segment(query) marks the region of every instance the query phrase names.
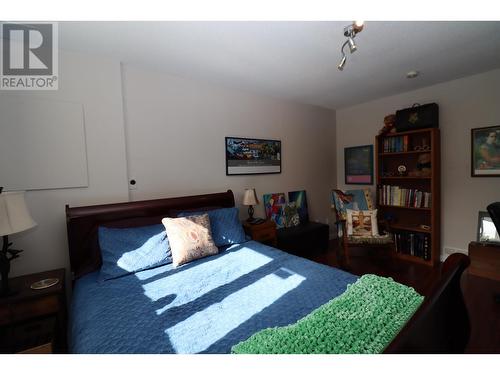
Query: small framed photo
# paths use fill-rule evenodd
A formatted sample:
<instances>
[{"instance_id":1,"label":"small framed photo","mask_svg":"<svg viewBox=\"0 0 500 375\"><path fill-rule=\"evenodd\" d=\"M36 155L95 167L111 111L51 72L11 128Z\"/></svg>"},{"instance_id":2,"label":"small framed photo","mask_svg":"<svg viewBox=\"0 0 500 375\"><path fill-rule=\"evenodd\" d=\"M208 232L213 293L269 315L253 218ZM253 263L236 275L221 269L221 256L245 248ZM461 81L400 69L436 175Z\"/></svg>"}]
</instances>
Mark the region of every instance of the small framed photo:
<instances>
[{"instance_id":1,"label":"small framed photo","mask_svg":"<svg viewBox=\"0 0 500 375\"><path fill-rule=\"evenodd\" d=\"M345 184L369 185L373 185L373 145L363 145L365 146L348 147L344 149L345 175Z\"/></svg>"},{"instance_id":2,"label":"small framed photo","mask_svg":"<svg viewBox=\"0 0 500 375\"><path fill-rule=\"evenodd\" d=\"M500 177L500 126L491 126L471 129L471 177Z\"/></svg>"},{"instance_id":3,"label":"small framed photo","mask_svg":"<svg viewBox=\"0 0 500 375\"><path fill-rule=\"evenodd\" d=\"M251 139L247 138L227 137L225 139L226 167L226 175L239 175L262 174L268 174L281 173L281 141L277 140Z\"/></svg>"},{"instance_id":4,"label":"small framed photo","mask_svg":"<svg viewBox=\"0 0 500 375\"><path fill-rule=\"evenodd\" d=\"M488 212L484 211L479 211L478 220L477 238L477 242L491 242L500 243L500 238L499 234L496 230L496 228Z\"/></svg>"}]
</instances>

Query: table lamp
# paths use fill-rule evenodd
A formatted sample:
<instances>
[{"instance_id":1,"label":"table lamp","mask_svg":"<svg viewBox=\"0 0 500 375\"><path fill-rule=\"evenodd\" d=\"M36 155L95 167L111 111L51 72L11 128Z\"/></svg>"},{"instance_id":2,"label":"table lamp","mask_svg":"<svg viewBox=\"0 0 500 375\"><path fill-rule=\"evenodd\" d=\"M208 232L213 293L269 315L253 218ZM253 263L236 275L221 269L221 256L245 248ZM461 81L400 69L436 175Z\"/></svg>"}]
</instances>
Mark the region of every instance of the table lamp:
<instances>
[{"instance_id":1,"label":"table lamp","mask_svg":"<svg viewBox=\"0 0 500 375\"><path fill-rule=\"evenodd\" d=\"M19 257L20 250L10 249L11 243L9 243L8 236L11 234L22 232L35 226L36 224L30 215L24 199L24 192L3 192L0 186L0 236L3 236L3 245L0 254L0 267L1 281L0 298L10 296L16 293L9 290L8 280L8 276L10 269L10 261Z\"/></svg>"},{"instance_id":2,"label":"table lamp","mask_svg":"<svg viewBox=\"0 0 500 375\"><path fill-rule=\"evenodd\" d=\"M253 217L254 212L253 205L255 205L259 203L257 197L254 187L250 189L246 189L244 194L243 201L243 205L248 206L249 206L248 211L249 217L246 221L250 222L254 220Z\"/></svg>"}]
</instances>

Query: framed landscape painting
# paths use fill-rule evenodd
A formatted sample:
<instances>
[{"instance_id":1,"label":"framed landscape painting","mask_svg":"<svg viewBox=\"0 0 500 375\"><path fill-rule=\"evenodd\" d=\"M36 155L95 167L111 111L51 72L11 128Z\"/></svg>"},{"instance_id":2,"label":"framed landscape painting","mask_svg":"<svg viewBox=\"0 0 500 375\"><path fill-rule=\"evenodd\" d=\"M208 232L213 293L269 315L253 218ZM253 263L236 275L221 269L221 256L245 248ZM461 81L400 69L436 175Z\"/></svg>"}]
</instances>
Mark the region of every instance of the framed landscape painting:
<instances>
[{"instance_id":1,"label":"framed landscape painting","mask_svg":"<svg viewBox=\"0 0 500 375\"><path fill-rule=\"evenodd\" d=\"M493 126L491 127L486 127L471 129L471 177L500 177L500 126Z\"/></svg>"},{"instance_id":2,"label":"framed landscape painting","mask_svg":"<svg viewBox=\"0 0 500 375\"><path fill-rule=\"evenodd\" d=\"M372 185L373 183L373 145L363 145L365 146L348 147L344 149L345 175L345 184Z\"/></svg>"},{"instance_id":3,"label":"framed landscape painting","mask_svg":"<svg viewBox=\"0 0 500 375\"><path fill-rule=\"evenodd\" d=\"M226 175L270 174L277 173L281 173L281 141L277 140L269 140L231 137L225 137L226 161Z\"/></svg>"}]
</instances>

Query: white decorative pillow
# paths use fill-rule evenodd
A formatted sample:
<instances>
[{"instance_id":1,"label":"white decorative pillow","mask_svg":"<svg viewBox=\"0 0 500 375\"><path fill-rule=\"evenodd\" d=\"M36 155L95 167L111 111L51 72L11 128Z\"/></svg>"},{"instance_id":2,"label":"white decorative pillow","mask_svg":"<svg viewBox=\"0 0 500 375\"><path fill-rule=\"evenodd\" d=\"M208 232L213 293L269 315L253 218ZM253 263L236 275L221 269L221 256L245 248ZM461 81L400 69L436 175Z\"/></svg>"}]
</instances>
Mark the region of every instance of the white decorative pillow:
<instances>
[{"instance_id":1,"label":"white decorative pillow","mask_svg":"<svg viewBox=\"0 0 500 375\"><path fill-rule=\"evenodd\" d=\"M349 236L366 237L379 236L377 218L377 210L355 210L347 209L347 233Z\"/></svg>"},{"instance_id":2,"label":"white decorative pillow","mask_svg":"<svg viewBox=\"0 0 500 375\"><path fill-rule=\"evenodd\" d=\"M194 260L208 256L218 254L218 249L214 243L211 232L211 228L208 213L203 215L182 217L178 218L165 218L161 220L165 227L168 239L170 244L172 256L172 260L174 267L187 263Z\"/></svg>"}]
</instances>

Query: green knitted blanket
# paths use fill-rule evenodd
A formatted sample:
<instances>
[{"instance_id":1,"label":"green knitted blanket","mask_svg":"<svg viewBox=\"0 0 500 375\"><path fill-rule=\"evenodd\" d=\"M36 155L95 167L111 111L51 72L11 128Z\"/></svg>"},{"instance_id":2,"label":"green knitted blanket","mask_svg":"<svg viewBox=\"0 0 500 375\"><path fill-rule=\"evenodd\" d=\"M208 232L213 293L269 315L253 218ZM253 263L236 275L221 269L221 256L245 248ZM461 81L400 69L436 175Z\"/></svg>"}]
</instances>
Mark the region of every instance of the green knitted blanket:
<instances>
[{"instance_id":1,"label":"green knitted blanket","mask_svg":"<svg viewBox=\"0 0 500 375\"><path fill-rule=\"evenodd\" d=\"M364 275L353 284L348 286L344 293L323 305L295 323L285 327L268 328L256 333L246 340L232 347L232 353L241 354L274 354L323 353L381 353L397 334L421 304L424 298L413 289L398 283L389 278L380 277L375 275Z\"/></svg>"}]
</instances>

